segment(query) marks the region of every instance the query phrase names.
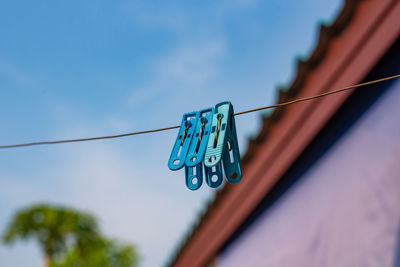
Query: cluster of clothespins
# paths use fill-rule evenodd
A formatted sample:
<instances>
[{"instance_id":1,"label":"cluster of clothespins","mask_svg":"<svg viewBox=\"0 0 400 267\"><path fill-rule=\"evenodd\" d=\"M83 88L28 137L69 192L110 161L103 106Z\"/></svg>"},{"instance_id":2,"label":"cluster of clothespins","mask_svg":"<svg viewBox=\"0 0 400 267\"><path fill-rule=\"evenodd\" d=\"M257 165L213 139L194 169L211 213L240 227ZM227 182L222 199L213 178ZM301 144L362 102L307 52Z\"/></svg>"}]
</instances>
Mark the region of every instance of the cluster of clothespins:
<instances>
[{"instance_id":1,"label":"cluster of clothespins","mask_svg":"<svg viewBox=\"0 0 400 267\"><path fill-rule=\"evenodd\" d=\"M168 163L168 167L172 170L178 170L185 167L186 186L192 190L196 190L201 187L203 180L203 166L204 164L205 178L206 182L210 187L215 188L222 184L223 178L223 168L227 182L233 184L238 183L241 179L242 175L239 150L236 131L235 122L233 114L233 108L230 102L226 101L218 104L214 107L195 112L185 113L170 157Z\"/></svg>"}]
</instances>

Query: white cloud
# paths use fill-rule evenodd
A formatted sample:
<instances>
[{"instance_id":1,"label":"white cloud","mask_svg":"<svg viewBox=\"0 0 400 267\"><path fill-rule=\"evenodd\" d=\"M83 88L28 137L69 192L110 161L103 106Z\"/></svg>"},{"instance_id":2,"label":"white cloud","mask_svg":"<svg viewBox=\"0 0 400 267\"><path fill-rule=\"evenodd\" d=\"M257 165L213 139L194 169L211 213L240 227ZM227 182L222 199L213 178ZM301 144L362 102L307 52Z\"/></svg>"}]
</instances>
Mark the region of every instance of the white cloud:
<instances>
[{"instance_id":1,"label":"white cloud","mask_svg":"<svg viewBox=\"0 0 400 267\"><path fill-rule=\"evenodd\" d=\"M245 7L249 6L253 6L259 2L259 0L238 0L234 1L240 6L245 6Z\"/></svg>"},{"instance_id":2,"label":"white cloud","mask_svg":"<svg viewBox=\"0 0 400 267\"><path fill-rule=\"evenodd\" d=\"M147 30L152 29L166 29L175 32L183 32L187 30L190 26L190 16L188 16L187 12L184 12L181 7L170 2L164 2L167 4L157 3L164 6L161 8L154 8L153 3L146 1L137 2L130 1L124 3L121 7L122 13L132 20L135 24Z\"/></svg>"},{"instance_id":3,"label":"white cloud","mask_svg":"<svg viewBox=\"0 0 400 267\"><path fill-rule=\"evenodd\" d=\"M14 64L11 64L5 61L1 60L0 61L0 77L3 76L7 80L9 80L15 83L19 86L29 89L34 85L36 81L35 80L33 76Z\"/></svg>"},{"instance_id":4,"label":"white cloud","mask_svg":"<svg viewBox=\"0 0 400 267\"><path fill-rule=\"evenodd\" d=\"M199 87L203 85L218 74L220 62L225 54L226 46L224 39L218 39L212 39L201 43L191 44L181 47L165 58L158 64L159 75L165 79L169 79L173 81L180 81L186 85Z\"/></svg>"},{"instance_id":5,"label":"white cloud","mask_svg":"<svg viewBox=\"0 0 400 267\"><path fill-rule=\"evenodd\" d=\"M129 99L128 105L133 106L139 106L162 99L164 104L173 103L179 103L183 99L189 96L192 98L203 94L210 90L209 85L219 77L222 63L226 55L227 49L225 38L212 38L197 43L191 42L179 46L170 53L164 56L153 63L154 77L147 85L134 89Z\"/></svg>"}]
</instances>

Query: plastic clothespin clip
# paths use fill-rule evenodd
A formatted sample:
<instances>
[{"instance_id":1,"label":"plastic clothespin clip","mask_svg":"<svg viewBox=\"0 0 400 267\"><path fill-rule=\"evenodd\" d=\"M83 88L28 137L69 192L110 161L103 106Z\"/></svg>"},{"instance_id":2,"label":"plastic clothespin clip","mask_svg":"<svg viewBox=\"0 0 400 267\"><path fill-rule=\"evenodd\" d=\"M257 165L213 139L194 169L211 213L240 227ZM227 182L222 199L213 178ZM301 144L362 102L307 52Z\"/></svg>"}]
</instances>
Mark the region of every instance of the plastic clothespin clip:
<instances>
[{"instance_id":1,"label":"plastic clothespin clip","mask_svg":"<svg viewBox=\"0 0 400 267\"><path fill-rule=\"evenodd\" d=\"M211 132L209 138L204 161L205 166L209 168L216 167L222 163L227 181L232 184L238 183L242 179L242 174L239 149L237 139L235 121L233 115L233 108L230 102L226 101L218 104L215 107ZM210 175L218 175L218 182L222 177L222 172L218 174L216 170L216 173L207 173L207 179L211 179ZM222 182L221 180L218 185Z\"/></svg>"},{"instance_id":2,"label":"plastic clothespin clip","mask_svg":"<svg viewBox=\"0 0 400 267\"><path fill-rule=\"evenodd\" d=\"M193 112L189 113L185 113L183 116L180 128L173 148L169 159L168 164L169 169L174 170L178 170L182 168L185 164L185 162L188 151L193 135L197 122L199 116L199 112Z\"/></svg>"},{"instance_id":3,"label":"plastic clothespin clip","mask_svg":"<svg viewBox=\"0 0 400 267\"><path fill-rule=\"evenodd\" d=\"M215 165L211 167L207 167L205 164L205 170L206 182L210 187L215 188L219 187L221 184L223 180L222 167L222 163L220 162Z\"/></svg>"},{"instance_id":4,"label":"plastic clothespin clip","mask_svg":"<svg viewBox=\"0 0 400 267\"><path fill-rule=\"evenodd\" d=\"M210 132L214 110L214 108L210 108L199 111L199 116L194 134L187 154L185 163L186 167L185 168L186 186L192 190L196 190L201 187L203 180L203 162Z\"/></svg>"}]
</instances>

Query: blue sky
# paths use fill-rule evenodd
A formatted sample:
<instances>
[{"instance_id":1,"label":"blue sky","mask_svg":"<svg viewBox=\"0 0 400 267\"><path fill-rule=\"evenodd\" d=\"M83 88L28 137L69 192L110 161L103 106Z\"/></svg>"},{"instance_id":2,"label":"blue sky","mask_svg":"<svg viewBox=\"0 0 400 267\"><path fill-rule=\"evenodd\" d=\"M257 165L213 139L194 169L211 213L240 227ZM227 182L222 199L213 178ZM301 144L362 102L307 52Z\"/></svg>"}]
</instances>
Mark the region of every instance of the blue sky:
<instances>
[{"instance_id":1,"label":"blue sky","mask_svg":"<svg viewBox=\"0 0 400 267\"><path fill-rule=\"evenodd\" d=\"M236 111L267 105L275 102L277 86L288 84L295 73L295 58L308 55L316 41L319 22L330 23L342 5L340 0L268 1L249 0L221 1L16 1L0 2L0 144L104 135L157 128L179 124L182 113L205 108L226 100L231 100ZM110 236L136 244L142 259L141 266L159 266L165 263L184 237L215 192L205 185L195 193L185 188L183 171L171 172L166 165L176 134L176 130L166 132L104 141L14 149L0 151L0 231L4 230L5 225L16 208L40 201L69 205L92 212L98 217L103 230ZM41 253L34 242L17 243L13 248L0 246L1 266L41 266ZM245 152L248 137L257 133L260 122L260 114L249 114L235 118L241 152Z\"/></svg>"}]
</instances>

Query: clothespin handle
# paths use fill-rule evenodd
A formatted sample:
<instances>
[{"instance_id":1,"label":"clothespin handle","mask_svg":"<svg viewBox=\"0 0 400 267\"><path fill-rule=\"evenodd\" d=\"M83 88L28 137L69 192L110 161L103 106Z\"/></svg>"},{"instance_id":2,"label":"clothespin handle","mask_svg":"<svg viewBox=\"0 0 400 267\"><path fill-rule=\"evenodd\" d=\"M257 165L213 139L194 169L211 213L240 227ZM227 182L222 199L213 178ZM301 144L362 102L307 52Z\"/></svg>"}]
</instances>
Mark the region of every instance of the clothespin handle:
<instances>
[{"instance_id":1,"label":"clothespin handle","mask_svg":"<svg viewBox=\"0 0 400 267\"><path fill-rule=\"evenodd\" d=\"M204 163L206 167L210 168L217 165L222 161L222 163L226 178L229 183L236 183L241 180L242 174L239 149L238 144L234 116L233 107L229 101L218 103L215 107L211 132L208 143L205 156Z\"/></svg>"},{"instance_id":2,"label":"clothespin handle","mask_svg":"<svg viewBox=\"0 0 400 267\"><path fill-rule=\"evenodd\" d=\"M204 163L206 167L211 167L215 166L220 162L222 155L223 149L225 142L226 128L228 122L230 109L230 102L226 101L228 102L223 102L216 105L215 107L211 129L211 133L209 137L205 156Z\"/></svg>"},{"instance_id":3,"label":"clothespin handle","mask_svg":"<svg viewBox=\"0 0 400 267\"><path fill-rule=\"evenodd\" d=\"M185 113L183 116L180 128L175 142L168 162L168 167L172 170L177 170L182 168L185 164L186 157L188 152L188 149L190 145L197 122L199 116L199 112L193 112L189 113Z\"/></svg>"},{"instance_id":4,"label":"clothespin handle","mask_svg":"<svg viewBox=\"0 0 400 267\"><path fill-rule=\"evenodd\" d=\"M222 158L225 175L226 178L229 183L234 184L238 183L242 177L242 173L239 148L237 138L236 128L235 121L233 114L233 106L232 108L232 114L228 124L228 129L226 137L226 142L224 148L224 152Z\"/></svg>"},{"instance_id":5,"label":"clothespin handle","mask_svg":"<svg viewBox=\"0 0 400 267\"><path fill-rule=\"evenodd\" d=\"M196 190L200 188L202 184L203 180L203 164L201 163L191 167L185 166L185 180L187 188L189 188L191 190Z\"/></svg>"},{"instance_id":6,"label":"clothespin handle","mask_svg":"<svg viewBox=\"0 0 400 267\"><path fill-rule=\"evenodd\" d=\"M195 166L203 162L204 157L207 146L211 128L212 123L212 119L214 112L214 107L210 108L199 111L199 116L193 138L189 148L188 153L186 157L186 163L185 161L186 166L191 167Z\"/></svg>"},{"instance_id":7,"label":"clothespin handle","mask_svg":"<svg viewBox=\"0 0 400 267\"><path fill-rule=\"evenodd\" d=\"M189 147L185 162L185 176L186 186L191 190L196 190L200 188L202 184L203 180L203 161L207 145L211 127L212 119L214 108L209 108L200 111L196 126L191 143Z\"/></svg>"}]
</instances>

